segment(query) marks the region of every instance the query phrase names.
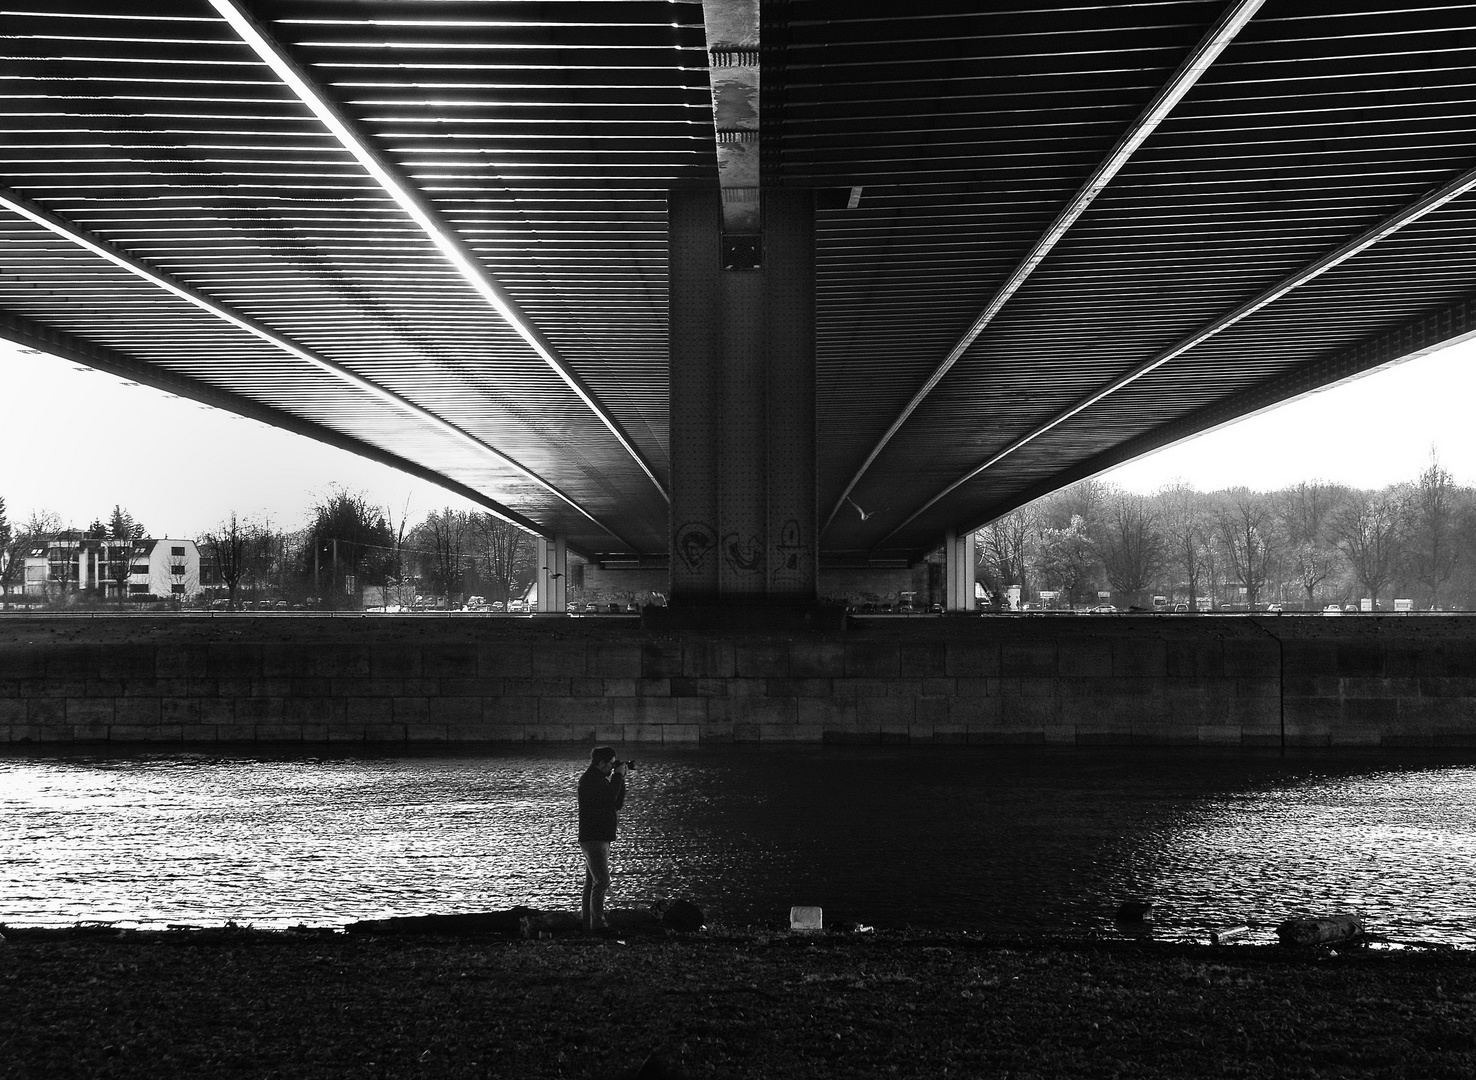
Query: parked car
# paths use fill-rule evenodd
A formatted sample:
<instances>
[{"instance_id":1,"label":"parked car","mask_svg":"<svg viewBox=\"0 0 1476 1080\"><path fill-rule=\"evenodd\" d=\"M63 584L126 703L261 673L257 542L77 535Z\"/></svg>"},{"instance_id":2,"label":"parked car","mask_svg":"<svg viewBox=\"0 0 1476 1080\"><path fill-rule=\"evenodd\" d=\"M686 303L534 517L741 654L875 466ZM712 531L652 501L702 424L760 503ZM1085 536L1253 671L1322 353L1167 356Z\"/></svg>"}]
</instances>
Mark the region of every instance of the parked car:
<instances>
[{"instance_id":1,"label":"parked car","mask_svg":"<svg viewBox=\"0 0 1476 1080\"><path fill-rule=\"evenodd\" d=\"M1328 616L1341 616L1343 612L1342 608L1336 604L1329 604L1324 609L1322 614Z\"/></svg>"}]
</instances>

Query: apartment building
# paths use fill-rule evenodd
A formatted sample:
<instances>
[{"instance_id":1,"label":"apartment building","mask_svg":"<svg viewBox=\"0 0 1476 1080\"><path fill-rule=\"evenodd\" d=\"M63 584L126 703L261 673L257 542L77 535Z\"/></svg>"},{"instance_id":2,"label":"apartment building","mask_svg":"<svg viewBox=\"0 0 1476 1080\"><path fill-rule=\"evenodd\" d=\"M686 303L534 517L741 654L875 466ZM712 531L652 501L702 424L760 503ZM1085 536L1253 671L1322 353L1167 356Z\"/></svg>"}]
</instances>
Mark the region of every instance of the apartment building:
<instances>
[{"instance_id":1,"label":"apartment building","mask_svg":"<svg viewBox=\"0 0 1476 1080\"><path fill-rule=\"evenodd\" d=\"M194 541L170 538L118 540L95 537L73 530L39 538L25 551L24 592L29 595L63 595L91 591L106 598L137 597L149 595L188 601L201 592L200 555Z\"/></svg>"}]
</instances>

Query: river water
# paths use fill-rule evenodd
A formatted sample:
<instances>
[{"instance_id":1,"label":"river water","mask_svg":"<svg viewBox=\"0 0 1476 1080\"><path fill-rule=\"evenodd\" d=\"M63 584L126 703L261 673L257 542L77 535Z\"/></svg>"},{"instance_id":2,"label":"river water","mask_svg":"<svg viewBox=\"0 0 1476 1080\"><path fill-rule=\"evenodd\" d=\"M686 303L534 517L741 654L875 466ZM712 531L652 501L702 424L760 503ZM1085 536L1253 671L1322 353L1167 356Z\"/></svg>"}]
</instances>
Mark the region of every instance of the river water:
<instances>
[{"instance_id":1,"label":"river water","mask_svg":"<svg viewBox=\"0 0 1476 1080\"><path fill-rule=\"evenodd\" d=\"M1243 923L1262 941L1287 916L1353 913L1390 940L1476 947L1476 755L1278 754L1247 751L728 746L640 750L615 852L614 907L644 906L662 897L690 897L715 921L785 923L791 904L821 905L828 924L964 928L1035 937L1120 935L1113 913L1129 897L1153 901L1152 936L1203 939L1210 929ZM546 747L475 756L291 756L140 753L126 756L0 755L0 922L18 926L103 921L129 926L252 924L333 926L385 916L493 910L520 904L546 909L576 909L582 868L574 836L573 788L585 761L582 748Z\"/></svg>"}]
</instances>

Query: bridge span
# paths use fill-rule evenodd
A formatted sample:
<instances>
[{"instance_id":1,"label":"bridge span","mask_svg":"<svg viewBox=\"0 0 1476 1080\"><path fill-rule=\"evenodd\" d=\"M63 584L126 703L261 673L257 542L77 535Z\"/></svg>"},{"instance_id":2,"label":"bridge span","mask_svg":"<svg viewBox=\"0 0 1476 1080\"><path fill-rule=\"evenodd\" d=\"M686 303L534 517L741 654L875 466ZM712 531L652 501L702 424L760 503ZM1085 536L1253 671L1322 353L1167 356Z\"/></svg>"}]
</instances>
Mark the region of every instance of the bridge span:
<instances>
[{"instance_id":1,"label":"bridge span","mask_svg":"<svg viewBox=\"0 0 1476 1080\"><path fill-rule=\"evenodd\" d=\"M1476 6L1355 0L1157 0L1153 3L859 5L838 0L612 0L490 5L296 0L165 0L146 6L39 0L4 15L5 110L0 111L0 338L302 434L430 480L539 535L558 563L568 551L606 567L668 567L673 608L812 603L823 574L913 565L941 547L965 571L973 529L1068 483L1323 387L1476 335L1476 81Z\"/></svg>"},{"instance_id":2,"label":"bridge span","mask_svg":"<svg viewBox=\"0 0 1476 1080\"><path fill-rule=\"evenodd\" d=\"M413 746L544 741L633 743L794 742L1093 745L1476 747L1476 615L1371 615L1337 619L1283 616L1048 616L853 620L838 632L668 631L622 618L451 618L432 616L17 616L0 616L0 744L141 745L319 744Z\"/></svg>"}]
</instances>

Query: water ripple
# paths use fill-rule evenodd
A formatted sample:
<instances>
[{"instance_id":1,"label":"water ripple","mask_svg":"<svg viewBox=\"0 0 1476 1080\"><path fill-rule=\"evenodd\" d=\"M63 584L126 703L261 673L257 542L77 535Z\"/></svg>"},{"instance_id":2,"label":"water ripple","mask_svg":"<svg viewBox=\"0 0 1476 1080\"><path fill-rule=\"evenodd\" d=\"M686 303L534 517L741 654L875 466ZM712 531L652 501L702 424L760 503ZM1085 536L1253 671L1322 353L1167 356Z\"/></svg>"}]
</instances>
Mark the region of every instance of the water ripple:
<instances>
[{"instance_id":1,"label":"water ripple","mask_svg":"<svg viewBox=\"0 0 1476 1080\"><path fill-rule=\"evenodd\" d=\"M625 907L683 894L729 921L782 919L791 903L820 903L831 921L974 927L1036 935L1114 935L1112 912L1129 895L1153 899L1157 936L1201 936L1212 927L1244 922L1264 933L1286 916L1353 912L1390 937L1476 947L1476 759L1283 758L1271 755L912 748L731 748L643 751L617 844L615 902ZM0 923L44 926L99 919L129 925L249 923L260 926L329 925L392 915L576 905L581 872L572 793L583 759L577 750L560 748L474 757L0 756Z\"/></svg>"}]
</instances>

